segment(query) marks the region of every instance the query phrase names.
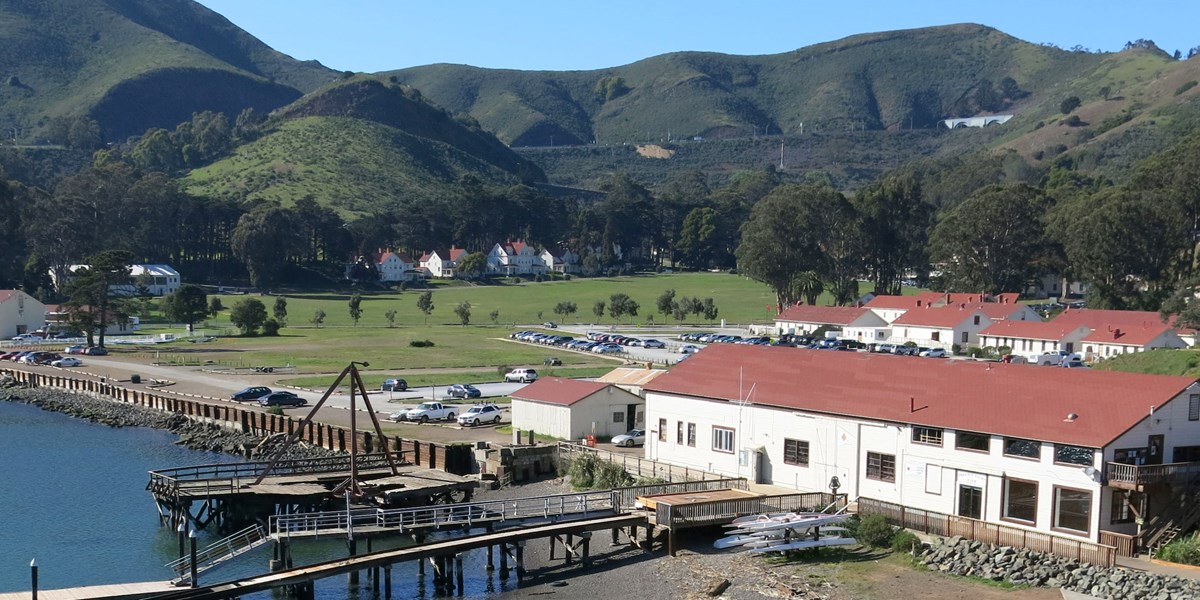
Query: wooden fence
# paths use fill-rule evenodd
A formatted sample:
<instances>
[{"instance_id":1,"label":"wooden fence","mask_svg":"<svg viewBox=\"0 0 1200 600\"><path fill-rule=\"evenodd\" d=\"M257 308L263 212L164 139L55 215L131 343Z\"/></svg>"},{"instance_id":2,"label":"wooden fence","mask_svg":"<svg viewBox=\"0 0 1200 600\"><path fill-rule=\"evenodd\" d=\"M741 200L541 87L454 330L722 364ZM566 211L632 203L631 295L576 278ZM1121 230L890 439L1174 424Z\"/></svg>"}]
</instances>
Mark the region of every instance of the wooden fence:
<instances>
[{"instance_id":1,"label":"wooden fence","mask_svg":"<svg viewBox=\"0 0 1200 600\"><path fill-rule=\"evenodd\" d=\"M32 387L47 387L181 415L195 421L209 423L260 436L298 433L298 439L311 445L339 452L349 452L353 433L346 427L310 421L306 422L288 415L277 415L248 408L231 400L200 396L171 393L161 390L154 392L123 387L106 380L74 378L55 374L6 369L0 369L0 375L7 374L22 384ZM359 453L400 452L413 464L461 475L473 473L475 463L472 448L469 444L444 445L392 436L380 440L373 431L358 431L357 436Z\"/></svg>"},{"instance_id":2,"label":"wooden fence","mask_svg":"<svg viewBox=\"0 0 1200 600\"><path fill-rule=\"evenodd\" d=\"M683 466L675 465L644 458L640 456L609 451L571 442L559 441L558 446L559 461L570 460L573 456L581 454L592 454L598 458L620 466L627 472L636 478L656 478L670 482L724 479L728 476Z\"/></svg>"},{"instance_id":3,"label":"wooden fence","mask_svg":"<svg viewBox=\"0 0 1200 600\"><path fill-rule=\"evenodd\" d=\"M675 505L660 503L656 506L655 524L676 529L726 523L740 516L784 512L819 511L827 508L832 512L844 508L846 500L844 494L835 495L825 492L803 492L789 494L769 495Z\"/></svg>"},{"instance_id":4,"label":"wooden fence","mask_svg":"<svg viewBox=\"0 0 1200 600\"><path fill-rule=\"evenodd\" d=\"M1022 548L1078 560L1107 567L1115 565L1118 552L1114 546L1082 541L1040 532L986 522L979 520L905 507L897 504L866 498L858 498L858 514L863 515L878 514L884 516L890 524L897 525L908 529L946 537L957 536L992 544Z\"/></svg>"}]
</instances>

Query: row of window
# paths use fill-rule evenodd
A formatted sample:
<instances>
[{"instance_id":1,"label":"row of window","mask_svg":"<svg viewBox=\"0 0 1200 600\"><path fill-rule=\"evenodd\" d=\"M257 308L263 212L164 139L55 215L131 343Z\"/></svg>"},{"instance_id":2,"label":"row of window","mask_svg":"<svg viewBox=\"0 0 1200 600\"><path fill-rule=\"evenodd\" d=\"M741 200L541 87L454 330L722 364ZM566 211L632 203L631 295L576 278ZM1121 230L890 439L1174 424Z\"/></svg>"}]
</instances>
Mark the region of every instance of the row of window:
<instances>
[{"instance_id":1,"label":"row of window","mask_svg":"<svg viewBox=\"0 0 1200 600\"><path fill-rule=\"evenodd\" d=\"M734 429L714 426L712 430L712 450L731 454L734 450ZM676 444L695 447L697 438L697 425L691 422L676 421ZM658 421L658 441L665 443L668 439L668 420L661 417Z\"/></svg>"},{"instance_id":2,"label":"row of window","mask_svg":"<svg viewBox=\"0 0 1200 600\"><path fill-rule=\"evenodd\" d=\"M1093 450L1089 448L1069 445L1055 444L1055 462L1088 466L1093 464ZM1041 443L1036 441L1005 437L1003 441L1003 454L1007 456L1035 459L1040 459ZM958 430L955 437L955 448L959 450L986 452L990 451L991 435ZM912 429L912 441L918 444L939 446L943 444L943 429L915 425Z\"/></svg>"},{"instance_id":3,"label":"row of window","mask_svg":"<svg viewBox=\"0 0 1200 600\"><path fill-rule=\"evenodd\" d=\"M1053 489L1052 518L1051 528L1088 535L1090 531L1090 514L1092 502L1092 491L1061 487L1056 485ZM1039 488L1039 482L1009 478L1005 478L1003 488L1002 513L1000 518L1032 526L1037 525L1037 508Z\"/></svg>"}]
</instances>

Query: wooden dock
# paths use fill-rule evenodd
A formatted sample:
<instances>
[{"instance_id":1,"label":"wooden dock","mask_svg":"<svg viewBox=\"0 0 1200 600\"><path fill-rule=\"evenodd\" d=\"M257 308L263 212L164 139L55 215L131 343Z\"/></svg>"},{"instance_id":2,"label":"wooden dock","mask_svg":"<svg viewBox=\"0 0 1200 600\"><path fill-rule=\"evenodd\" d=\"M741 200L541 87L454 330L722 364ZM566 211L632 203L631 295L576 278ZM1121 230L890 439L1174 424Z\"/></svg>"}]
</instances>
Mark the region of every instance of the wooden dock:
<instances>
[{"instance_id":1,"label":"wooden dock","mask_svg":"<svg viewBox=\"0 0 1200 600\"><path fill-rule=\"evenodd\" d=\"M169 580L159 582L142 582L113 584L49 590L39 590L37 596L38 600L115 600L144 598L179 590ZM28 600L32 597L29 591L10 593L0 593L0 600Z\"/></svg>"}]
</instances>

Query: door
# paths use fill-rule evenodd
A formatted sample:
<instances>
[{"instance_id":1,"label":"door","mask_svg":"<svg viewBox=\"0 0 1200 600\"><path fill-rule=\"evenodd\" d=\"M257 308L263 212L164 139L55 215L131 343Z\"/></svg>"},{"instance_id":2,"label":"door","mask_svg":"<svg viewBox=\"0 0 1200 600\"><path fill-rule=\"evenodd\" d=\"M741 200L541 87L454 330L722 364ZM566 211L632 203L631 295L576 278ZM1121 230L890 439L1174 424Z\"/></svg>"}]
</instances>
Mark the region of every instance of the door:
<instances>
[{"instance_id":1,"label":"door","mask_svg":"<svg viewBox=\"0 0 1200 600\"><path fill-rule=\"evenodd\" d=\"M626 418L627 429L634 429L640 427L641 423L637 417L637 411L638 405L627 405Z\"/></svg>"},{"instance_id":2,"label":"door","mask_svg":"<svg viewBox=\"0 0 1200 600\"><path fill-rule=\"evenodd\" d=\"M1157 465L1162 464L1163 457L1164 436L1160 434L1158 435L1150 435L1148 439L1147 454L1145 464L1152 465Z\"/></svg>"},{"instance_id":3,"label":"door","mask_svg":"<svg viewBox=\"0 0 1200 600\"><path fill-rule=\"evenodd\" d=\"M982 488L974 486L960 484L958 498L958 515L964 517L975 519L982 519L982 506L983 492Z\"/></svg>"}]
</instances>

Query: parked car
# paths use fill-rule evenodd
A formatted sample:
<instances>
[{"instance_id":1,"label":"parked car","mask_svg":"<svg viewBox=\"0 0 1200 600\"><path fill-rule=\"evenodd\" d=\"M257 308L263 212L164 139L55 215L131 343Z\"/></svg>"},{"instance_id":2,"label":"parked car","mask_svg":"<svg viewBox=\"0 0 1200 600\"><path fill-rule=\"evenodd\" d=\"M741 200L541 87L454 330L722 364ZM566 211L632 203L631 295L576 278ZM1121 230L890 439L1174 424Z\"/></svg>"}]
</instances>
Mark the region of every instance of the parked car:
<instances>
[{"instance_id":1,"label":"parked car","mask_svg":"<svg viewBox=\"0 0 1200 600\"><path fill-rule=\"evenodd\" d=\"M94 346L93 347L89 347L84 350L83 354L93 356L104 356L108 354L107 350L104 347Z\"/></svg>"},{"instance_id":2,"label":"parked car","mask_svg":"<svg viewBox=\"0 0 1200 600\"><path fill-rule=\"evenodd\" d=\"M307 401L294 393L289 391L276 391L258 399L259 404L263 406L303 406L307 405Z\"/></svg>"},{"instance_id":3,"label":"parked car","mask_svg":"<svg viewBox=\"0 0 1200 600\"><path fill-rule=\"evenodd\" d=\"M439 402L422 402L418 406L408 410L406 414L406 420L425 423L431 420L454 420L457 414L457 409L453 406L445 405Z\"/></svg>"},{"instance_id":4,"label":"parked car","mask_svg":"<svg viewBox=\"0 0 1200 600\"><path fill-rule=\"evenodd\" d=\"M929 348L919 352L919 356L925 357L936 358L945 358L949 355L944 349L940 348Z\"/></svg>"},{"instance_id":5,"label":"parked car","mask_svg":"<svg viewBox=\"0 0 1200 600\"><path fill-rule=\"evenodd\" d=\"M261 386L251 386L231 394L231 399L237 401L257 400L267 395L272 393L272 391L269 387Z\"/></svg>"},{"instance_id":6,"label":"parked car","mask_svg":"<svg viewBox=\"0 0 1200 600\"><path fill-rule=\"evenodd\" d=\"M460 425L466 425L477 426L483 423L490 423L497 424L501 421L502 410L494 404L481 404L472 407L462 414L458 416L457 421Z\"/></svg>"},{"instance_id":7,"label":"parked car","mask_svg":"<svg viewBox=\"0 0 1200 600\"><path fill-rule=\"evenodd\" d=\"M535 369L518 368L511 371L505 375L505 382L513 382L530 383L536 380L538 375Z\"/></svg>"},{"instance_id":8,"label":"parked car","mask_svg":"<svg viewBox=\"0 0 1200 600\"><path fill-rule=\"evenodd\" d=\"M624 447L642 446L645 442L645 432L641 429L633 429L624 434L617 435L612 438L612 443L617 446Z\"/></svg>"},{"instance_id":9,"label":"parked car","mask_svg":"<svg viewBox=\"0 0 1200 600\"><path fill-rule=\"evenodd\" d=\"M689 354L694 353L700 350L700 348L694 345L689 344L681 347L678 353L685 354Z\"/></svg>"},{"instance_id":10,"label":"parked car","mask_svg":"<svg viewBox=\"0 0 1200 600\"><path fill-rule=\"evenodd\" d=\"M1072 360L1062 363L1062 367L1067 368L1082 368L1087 369L1091 367L1080 360Z\"/></svg>"},{"instance_id":11,"label":"parked car","mask_svg":"<svg viewBox=\"0 0 1200 600\"><path fill-rule=\"evenodd\" d=\"M603 343L591 348L590 352L603 354L614 353L620 353L624 350L621 345L614 343Z\"/></svg>"},{"instance_id":12,"label":"parked car","mask_svg":"<svg viewBox=\"0 0 1200 600\"><path fill-rule=\"evenodd\" d=\"M42 337L27 333L25 334L21 334L11 338L11 341L25 343L41 341Z\"/></svg>"},{"instance_id":13,"label":"parked car","mask_svg":"<svg viewBox=\"0 0 1200 600\"><path fill-rule=\"evenodd\" d=\"M916 346L896 345L894 353L898 355L916 356L920 350Z\"/></svg>"},{"instance_id":14,"label":"parked car","mask_svg":"<svg viewBox=\"0 0 1200 600\"><path fill-rule=\"evenodd\" d=\"M405 379L386 379L381 386L381 391L405 391L409 388Z\"/></svg>"},{"instance_id":15,"label":"parked car","mask_svg":"<svg viewBox=\"0 0 1200 600\"><path fill-rule=\"evenodd\" d=\"M556 357L547 357L543 362L544 365L549 366L560 366L563 364L560 358Z\"/></svg>"},{"instance_id":16,"label":"parked car","mask_svg":"<svg viewBox=\"0 0 1200 600\"><path fill-rule=\"evenodd\" d=\"M454 398L479 398L482 394L480 390L471 384L455 384L448 387L446 391L446 396Z\"/></svg>"},{"instance_id":17,"label":"parked car","mask_svg":"<svg viewBox=\"0 0 1200 600\"><path fill-rule=\"evenodd\" d=\"M543 323L543 327L551 329L555 329L559 326L554 322L549 321Z\"/></svg>"},{"instance_id":18,"label":"parked car","mask_svg":"<svg viewBox=\"0 0 1200 600\"><path fill-rule=\"evenodd\" d=\"M87 347L82 345L73 345L65 348L64 352L68 354L83 354Z\"/></svg>"},{"instance_id":19,"label":"parked car","mask_svg":"<svg viewBox=\"0 0 1200 600\"><path fill-rule=\"evenodd\" d=\"M665 343L659 340L655 339L647 339L642 341L641 346L648 349L661 349L666 347Z\"/></svg>"},{"instance_id":20,"label":"parked car","mask_svg":"<svg viewBox=\"0 0 1200 600\"><path fill-rule=\"evenodd\" d=\"M50 362L50 365L54 367L73 367L82 365L82 361L80 359L72 357L65 357Z\"/></svg>"},{"instance_id":21,"label":"parked car","mask_svg":"<svg viewBox=\"0 0 1200 600\"><path fill-rule=\"evenodd\" d=\"M884 343L875 346L874 352L880 353L893 354L895 350L896 346L894 344Z\"/></svg>"}]
</instances>

